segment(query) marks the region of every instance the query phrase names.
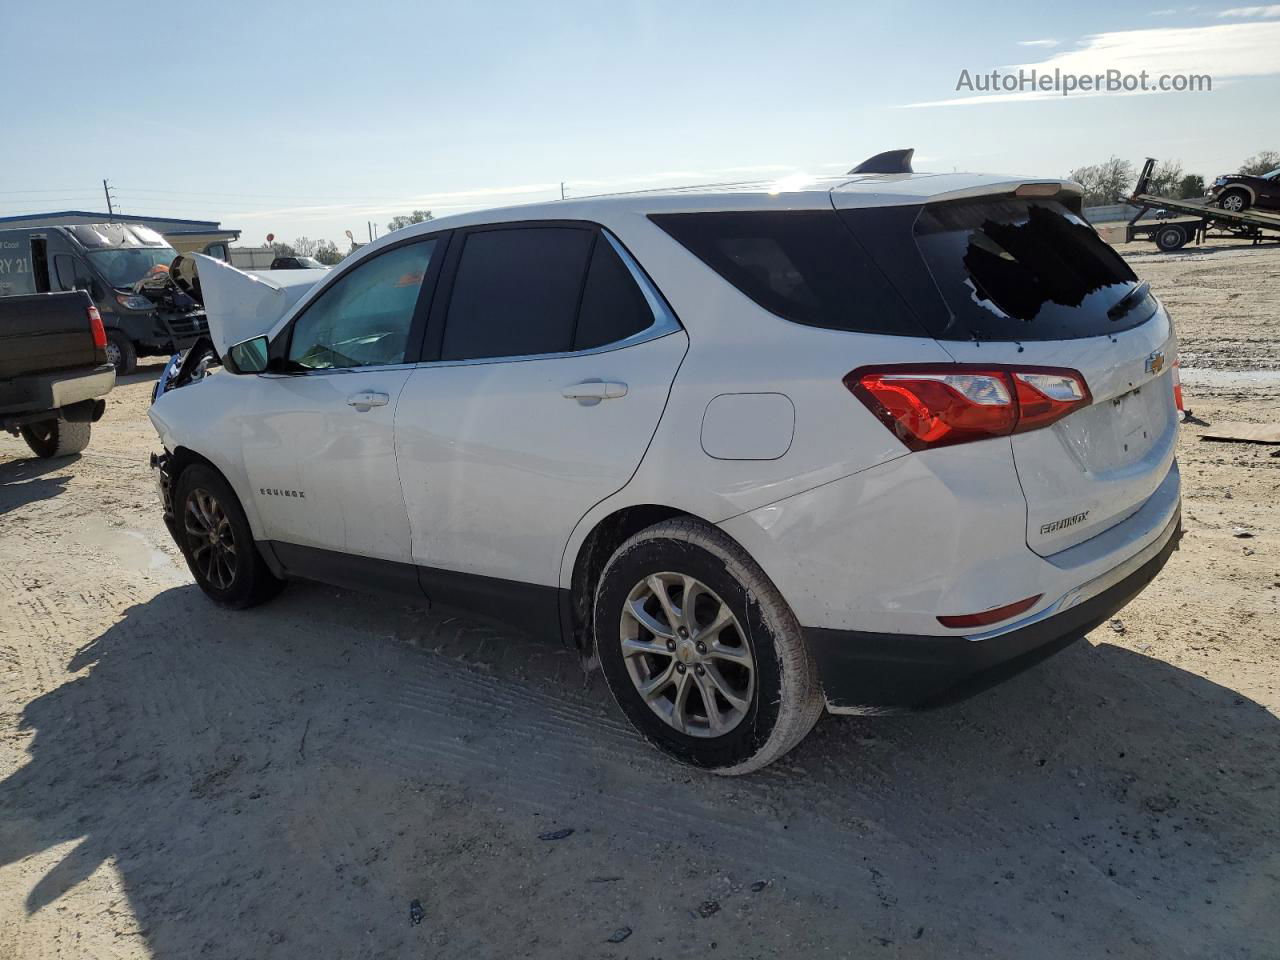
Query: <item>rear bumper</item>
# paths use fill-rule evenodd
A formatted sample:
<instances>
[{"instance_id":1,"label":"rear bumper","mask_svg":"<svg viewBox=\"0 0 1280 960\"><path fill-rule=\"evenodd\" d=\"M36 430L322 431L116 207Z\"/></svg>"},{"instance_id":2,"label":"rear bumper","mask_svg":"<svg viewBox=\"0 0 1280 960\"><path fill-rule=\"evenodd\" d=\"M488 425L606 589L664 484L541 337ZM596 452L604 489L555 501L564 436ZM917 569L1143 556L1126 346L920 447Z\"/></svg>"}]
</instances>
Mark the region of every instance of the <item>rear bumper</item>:
<instances>
[{"instance_id":1,"label":"rear bumper","mask_svg":"<svg viewBox=\"0 0 1280 960\"><path fill-rule=\"evenodd\" d=\"M109 363L100 366L20 376L0 382L0 415L51 411L106 395L115 385L115 370Z\"/></svg>"},{"instance_id":2,"label":"rear bumper","mask_svg":"<svg viewBox=\"0 0 1280 960\"><path fill-rule=\"evenodd\" d=\"M829 711L836 713L873 714L934 707L969 697L1032 666L1073 643L1123 608L1159 573L1181 537L1180 512L1176 512L1163 532L1139 560L1137 567L1089 597L1087 583L1077 595L1086 598L1049 612L1035 615L1026 624L1001 633L979 637L926 636L805 628L803 632L817 664Z\"/></svg>"}]
</instances>

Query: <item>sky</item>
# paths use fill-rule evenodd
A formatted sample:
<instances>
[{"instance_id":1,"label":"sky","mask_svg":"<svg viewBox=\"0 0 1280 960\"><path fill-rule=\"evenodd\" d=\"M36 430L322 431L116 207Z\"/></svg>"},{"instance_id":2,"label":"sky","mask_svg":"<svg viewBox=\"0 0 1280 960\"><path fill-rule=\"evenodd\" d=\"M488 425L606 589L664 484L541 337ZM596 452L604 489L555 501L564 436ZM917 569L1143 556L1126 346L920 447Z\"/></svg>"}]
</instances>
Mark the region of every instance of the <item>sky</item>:
<instances>
[{"instance_id":1,"label":"sky","mask_svg":"<svg viewBox=\"0 0 1280 960\"><path fill-rule=\"evenodd\" d=\"M101 180L109 178L120 213L218 220L241 231L244 246L304 236L346 244L344 231L367 240L367 226L419 208L443 214L559 197L562 181L569 196L688 183L838 174L881 149L915 147L916 169L1056 176L1114 154L1138 164L1147 156L1180 161L1188 172L1213 177L1263 149L1280 149L1280 5L1162 6L1082 0L1070 4L915 2L880 3L646 2L345 2L176 4L44 1L6 5L0 43L0 215L105 207ZM1108 70L1211 74L1212 91L1127 94L982 93L957 88L960 78L1021 67L1091 74Z\"/></svg>"}]
</instances>

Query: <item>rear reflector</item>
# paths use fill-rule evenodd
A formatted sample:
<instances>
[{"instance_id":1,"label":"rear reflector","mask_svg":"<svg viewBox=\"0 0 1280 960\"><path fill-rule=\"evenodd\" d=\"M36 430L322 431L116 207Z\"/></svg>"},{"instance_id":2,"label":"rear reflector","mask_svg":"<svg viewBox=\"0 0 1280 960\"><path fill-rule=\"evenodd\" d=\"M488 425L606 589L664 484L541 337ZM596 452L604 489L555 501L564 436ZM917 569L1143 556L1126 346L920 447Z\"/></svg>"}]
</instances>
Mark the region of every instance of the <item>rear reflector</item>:
<instances>
[{"instance_id":1,"label":"rear reflector","mask_svg":"<svg viewBox=\"0 0 1280 960\"><path fill-rule=\"evenodd\" d=\"M1016 616L1027 610L1040 600L1043 594L1039 594L995 609L973 614L949 616L937 616L937 620L944 626L951 628L968 628L984 626L1000 622Z\"/></svg>"},{"instance_id":2,"label":"rear reflector","mask_svg":"<svg viewBox=\"0 0 1280 960\"><path fill-rule=\"evenodd\" d=\"M105 350L107 343L107 339L101 316L96 306L90 305L87 309L87 314L90 325L92 337L95 348Z\"/></svg>"},{"instance_id":3,"label":"rear reflector","mask_svg":"<svg viewBox=\"0 0 1280 960\"><path fill-rule=\"evenodd\" d=\"M843 383L910 449L921 450L1043 428L1092 401L1087 385L1079 372L1061 368L986 366L959 364L929 364L925 365L859 368L844 376Z\"/></svg>"}]
</instances>

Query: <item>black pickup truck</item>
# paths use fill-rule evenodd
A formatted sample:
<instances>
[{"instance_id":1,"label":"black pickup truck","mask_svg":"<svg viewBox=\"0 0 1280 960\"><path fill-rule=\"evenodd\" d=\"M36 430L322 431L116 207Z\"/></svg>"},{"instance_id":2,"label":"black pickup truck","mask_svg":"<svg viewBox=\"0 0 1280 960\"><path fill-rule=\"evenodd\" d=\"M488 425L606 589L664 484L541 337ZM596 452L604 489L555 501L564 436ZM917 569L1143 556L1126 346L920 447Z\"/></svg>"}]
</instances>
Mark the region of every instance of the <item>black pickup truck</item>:
<instances>
[{"instance_id":1,"label":"black pickup truck","mask_svg":"<svg viewBox=\"0 0 1280 960\"><path fill-rule=\"evenodd\" d=\"M0 297L0 429L22 436L35 454L46 458L77 453L88 445L92 423L100 419L106 406L103 398L115 384L115 369L107 357L107 338L100 314L85 290Z\"/></svg>"}]
</instances>

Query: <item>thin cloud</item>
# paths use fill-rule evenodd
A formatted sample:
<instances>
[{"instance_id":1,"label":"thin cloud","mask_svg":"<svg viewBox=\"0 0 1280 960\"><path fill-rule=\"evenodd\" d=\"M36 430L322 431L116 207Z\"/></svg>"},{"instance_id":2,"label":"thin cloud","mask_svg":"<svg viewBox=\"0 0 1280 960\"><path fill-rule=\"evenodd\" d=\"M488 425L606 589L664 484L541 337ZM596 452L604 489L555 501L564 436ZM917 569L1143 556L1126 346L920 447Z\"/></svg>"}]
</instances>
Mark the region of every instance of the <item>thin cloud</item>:
<instances>
[{"instance_id":1,"label":"thin cloud","mask_svg":"<svg viewBox=\"0 0 1280 960\"><path fill-rule=\"evenodd\" d=\"M1274 54L1280 47L1280 20L1257 23L1216 25L1200 27L1147 29L1111 32L1087 36L1079 48L1056 53L1039 62L1000 67L1003 74L1016 74L1021 70L1053 75L1055 70L1078 76L1101 76L1112 70L1134 75L1146 71L1153 84L1159 75L1210 75L1214 86L1230 78L1280 75L1280 58ZM964 96L902 105L911 108L975 105L1032 100L1069 99L1054 91L1019 91ZM1116 93L1073 93L1072 99Z\"/></svg>"},{"instance_id":2,"label":"thin cloud","mask_svg":"<svg viewBox=\"0 0 1280 960\"><path fill-rule=\"evenodd\" d=\"M1228 9L1218 13L1218 18L1269 18L1280 17L1280 5L1267 5L1263 6L1250 6Z\"/></svg>"},{"instance_id":3,"label":"thin cloud","mask_svg":"<svg viewBox=\"0 0 1280 960\"><path fill-rule=\"evenodd\" d=\"M1060 41L1056 39L1047 38L1045 39L1037 39L1017 41L1018 46L1042 48L1052 48L1060 45Z\"/></svg>"},{"instance_id":4,"label":"thin cloud","mask_svg":"<svg viewBox=\"0 0 1280 960\"><path fill-rule=\"evenodd\" d=\"M1155 10L1149 12L1148 15L1154 17L1162 17L1175 15L1179 12L1177 8L1164 8Z\"/></svg>"}]
</instances>

